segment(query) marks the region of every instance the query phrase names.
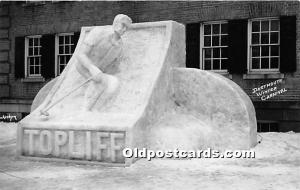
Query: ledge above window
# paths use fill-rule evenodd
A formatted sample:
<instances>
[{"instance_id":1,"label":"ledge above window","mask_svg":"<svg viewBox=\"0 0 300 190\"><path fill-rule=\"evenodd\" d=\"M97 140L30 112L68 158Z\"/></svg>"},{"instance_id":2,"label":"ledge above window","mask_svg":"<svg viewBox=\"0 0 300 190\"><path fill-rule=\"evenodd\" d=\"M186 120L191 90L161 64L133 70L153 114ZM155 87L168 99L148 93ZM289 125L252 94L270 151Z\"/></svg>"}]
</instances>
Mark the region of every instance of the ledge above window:
<instances>
[{"instance_id":1,"label":"ledge above window","mask_svg":"<svg viewBox=\"0 0 300 190\"><path fill-rule=\"evenodd\" d=\"M45 78L43 77L26 77L28 78L23 78L22 77L21 82L25 82L26 84L26 82L30 83L41 82L45 82Z\"/></svg>"},{"instance_id":2,"label":"ledge above window","mask_svg":"<svg viewBox=\"0 0 300 190\"><path fill-rule=\"evenodd\" d=\"M282 73L249 73L247 74L243 74L243 79L282 79L284 78L284 74Z\"/></svg>"}]
</instances>

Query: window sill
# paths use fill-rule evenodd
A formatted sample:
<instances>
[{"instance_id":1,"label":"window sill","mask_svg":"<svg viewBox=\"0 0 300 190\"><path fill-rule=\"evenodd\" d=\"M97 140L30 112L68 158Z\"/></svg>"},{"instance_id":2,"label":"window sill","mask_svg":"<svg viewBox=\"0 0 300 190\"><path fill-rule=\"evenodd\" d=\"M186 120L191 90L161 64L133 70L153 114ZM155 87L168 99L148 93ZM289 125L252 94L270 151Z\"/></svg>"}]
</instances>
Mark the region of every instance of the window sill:
<instances>
[{"instance_id":1,"label":"window sill","mask_svg":"<svg viewBox=\"0 0 300 190\"><path fill-rule=\"evenodd\" d=\"M284 78L284 74L282 73L248 73L250 74L245 74L243 75L243 79L282 79Z\"/></svg>"},{"instance_id":2,"label":"window sill","mask_svg":"<svg viewBox=\"0 0 300 190\"><path fill-rule=\"evenodd\" d=\"M210 71L214 73L219 74L229 79L232 79L232 74L229 74L229 73L225 71L225 73L223 70L223 72L211 70L207 70L205 71Z\"/></svg>"},{"instance_id":3,"label":"window sill","mask_svg":"<svg viewBox=\"0 0 300 190\"><path fill-rule=\"evenodd\" d=\"M41 77L27 77L29 78L25 78L21 79L21 82L30 82L28 83L37 82L45 82L45 78Z\"/></svg>"},{"instance_id":4,"label":"window sill","mask_svg":"<svg viewBox=\"0 0 300 190\"><path fill-rule=\"evenodd\" d=\"M226 73L218 73L225 77L229 79L232 79L232 74Z\"/></svg>"}]
</instances>

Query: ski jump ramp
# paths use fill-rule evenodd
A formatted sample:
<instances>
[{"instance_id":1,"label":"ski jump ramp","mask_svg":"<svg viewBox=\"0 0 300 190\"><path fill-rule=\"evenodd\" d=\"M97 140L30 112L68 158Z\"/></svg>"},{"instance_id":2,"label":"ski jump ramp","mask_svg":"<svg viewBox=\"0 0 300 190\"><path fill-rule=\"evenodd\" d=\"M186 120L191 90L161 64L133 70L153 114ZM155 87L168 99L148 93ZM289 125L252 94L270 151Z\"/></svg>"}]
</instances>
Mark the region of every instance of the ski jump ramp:
<instances>
[{"instance_id":1,"label":"ski jump ramp","mask_svg":"<svg viewBox=\"0 0 300 190\"><path fill-rule=\"evenodd\" d=\"M81 50L81 45L88 32L94 27L83 27L78 44L72 57L62 74L45 85L39 92L33 101L31 113L19 122L17 141L17 153L19 157L41 160L69 161L83 163L96 163L114 165L130 165L138 158L125 158L122 154L123 148L146 148L156 150L164 150L177 148L187 150L200 150L208 147L221 150L230 149L248 149L256 145L256 120L254 107L250 99L238 85L223 76L203 70L185 68L185 26L173 21L163 21L133 24L129 31L122 37L124 45L124 54L118 66L110 69L108 74L116 76L120 82L120 90L105 105L94 105L95 109L91 112L82 112L85 86L73 93L49 110L50 116L47 120L42 119L39 114L40 108L52 92L56 95L50 97L55 101L71 90L76 85L85 80L75 73L76 54ZM104 28L109 26L94 26ZM61 81L59 86L54 88Z\"/></svg>"}]
</instances>

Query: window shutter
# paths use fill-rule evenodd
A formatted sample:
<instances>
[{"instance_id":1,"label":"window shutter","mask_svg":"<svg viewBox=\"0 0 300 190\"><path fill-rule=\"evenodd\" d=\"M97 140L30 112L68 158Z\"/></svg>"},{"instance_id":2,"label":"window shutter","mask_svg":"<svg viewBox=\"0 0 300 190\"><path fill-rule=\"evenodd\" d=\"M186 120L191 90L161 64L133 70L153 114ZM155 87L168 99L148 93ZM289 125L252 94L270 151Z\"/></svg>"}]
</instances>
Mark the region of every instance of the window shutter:
<instances>
[{"instance_id":1,"label":"window shutter","mask_svg":"<svg viewBox=\"0 0 300 190\"><path fill-rule=\"evenodd\" d=\"M186 25L186 67L189 68L200 68L200 23L191 23Z\"/></svg>"},{"instance_id":2,"label":"window shutter","mask_svg":"<svg viewBox=\"0 0 300 190\"><path fill-rule=\"evenodd\" d=\"M292 72L296 71L296 16L284 16L280 17L280 72L284 73L288 72Z\"/></svg>"},{"instance_id":3,"label":"window shutter","mask_svg":"<svg viewBox=\"0 0 300 190\"><path fill-rule=\"evenodd\" d=\"M72 51L73 52L74 52L78 42L80 36L80 32L74 32L74 37L73 35L74 41L74 45Z\"/></svg>"},{"instance_id":4,"label":"window shutter","mask_svg":"<svg viewBox=\"0 0 300 190\"><path fill-rule=\"evenodd\" d=\"M25 42L25 37L16 37L15 40L15 78L24 78L25 76Z\"/></svg>"},{"instance_id":5,"label":"window shutter","mask_svg":"<svg viewBox=\"0 0 300 190\"><path fill-rule=\"evenodd\" d=\"M50 78L54 78L55 76L55 35L53 34L49 34L47 35L43 35L41 39L41 73L43 77L47 79Z\"/></svg>"},{"instance_id":6,"label":"window shutter","mask_svg":"<svg viewBox=\"0 0 300 190\"><path fill-rule=\"evenodd\" d=\"M230 20L228 24L228 57L229 67L228 69L229 73L242 74L247 72L247 29L248 21L246 20Z\"/></svg>"}]
</instances>

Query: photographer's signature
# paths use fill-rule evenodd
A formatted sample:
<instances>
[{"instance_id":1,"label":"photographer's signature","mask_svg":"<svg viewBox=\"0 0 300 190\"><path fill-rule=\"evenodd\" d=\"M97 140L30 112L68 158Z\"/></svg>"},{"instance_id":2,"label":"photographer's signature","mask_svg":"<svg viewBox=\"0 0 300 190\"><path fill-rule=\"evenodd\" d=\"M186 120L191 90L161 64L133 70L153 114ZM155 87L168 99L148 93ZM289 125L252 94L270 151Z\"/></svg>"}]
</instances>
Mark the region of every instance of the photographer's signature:
<instances>
[{"instance_id":1,"label":"photographer's signature","mask_svg":"<svg viewBox=\"0 0 300 190\"><path fill-rule=\"evenodd\" d=\"M17 121L17 116L8 114L9 115L3 115L1 116L0 114L0 121L1 121L5 120L3 121L7 120L5 121L9 120L10 122L15 121Z\"/></svg>"}]
</instances>

